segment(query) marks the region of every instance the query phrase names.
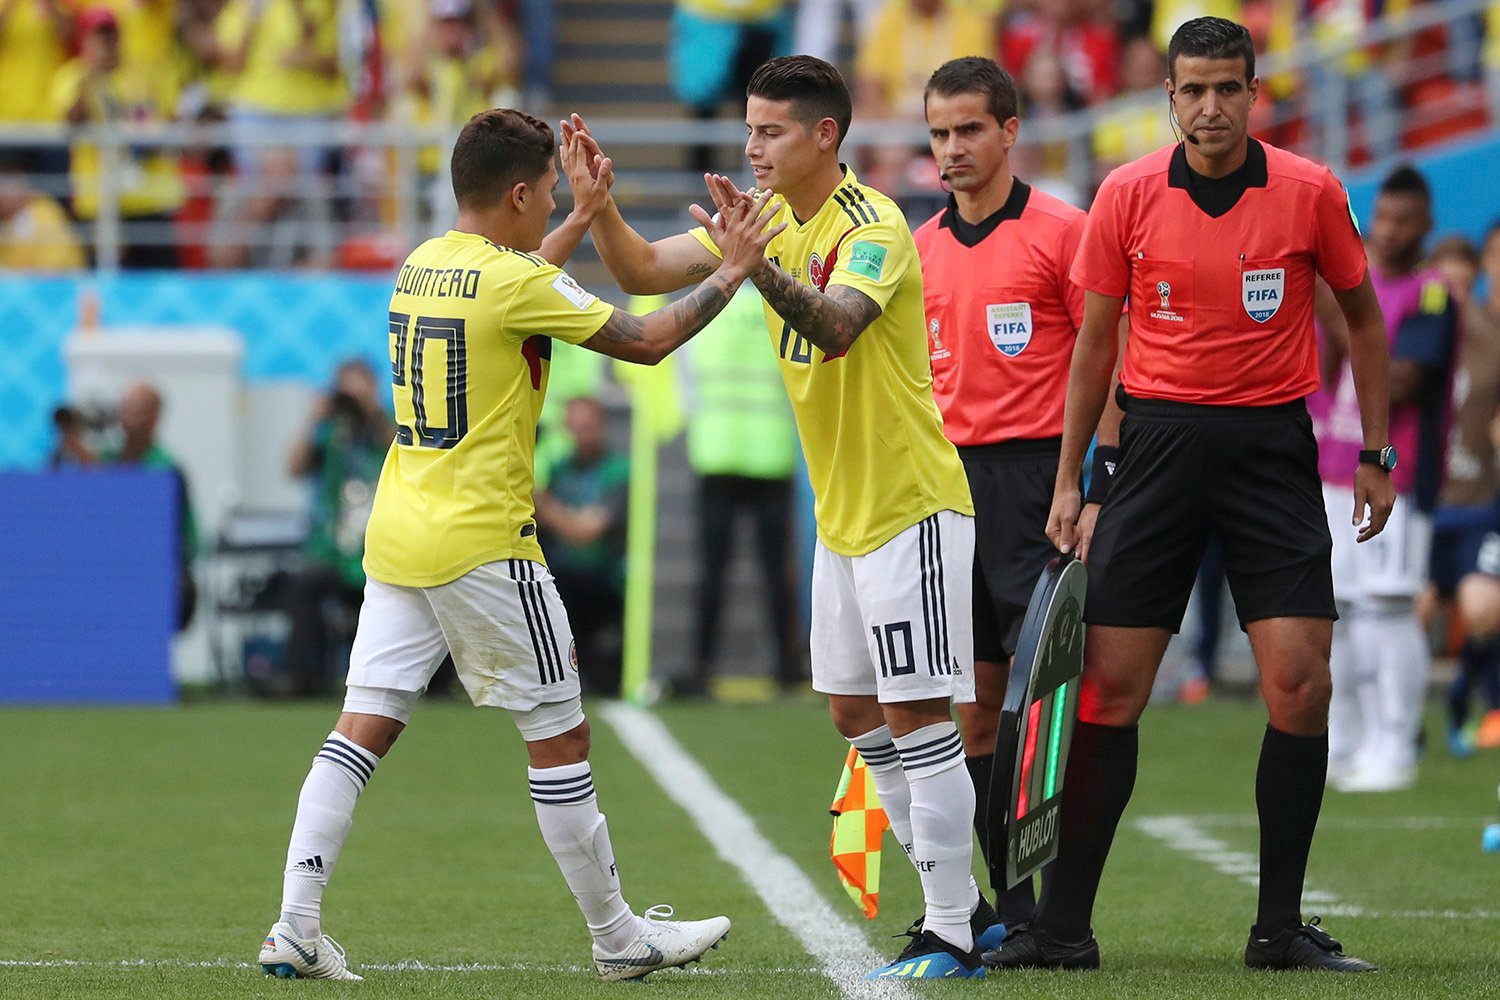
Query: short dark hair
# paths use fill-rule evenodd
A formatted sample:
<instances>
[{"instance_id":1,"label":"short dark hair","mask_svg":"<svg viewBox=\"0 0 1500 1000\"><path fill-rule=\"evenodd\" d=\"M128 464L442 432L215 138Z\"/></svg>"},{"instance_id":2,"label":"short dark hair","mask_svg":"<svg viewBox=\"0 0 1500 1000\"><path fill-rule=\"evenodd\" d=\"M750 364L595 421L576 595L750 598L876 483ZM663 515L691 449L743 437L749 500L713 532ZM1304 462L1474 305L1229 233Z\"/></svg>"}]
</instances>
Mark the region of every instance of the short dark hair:
<instances>
[{"instance_id":1,"label":"short dark hair","mask_svg":"<svg viewBox=\"0 0 1500 1000\"><path fill-rule=\"evenodd\" d=\"M1003 124L1011 118L1017 116L1018 98L1015 83L1010 74L993 60L985 57L972 56L950 60L938 68L929 79L924 92L924 108L927 98L933 95L948 97L971 93L983 95L986 99L988 110L999 124Z\"/></svg>"},{"instance_id":2,"label":"short dark hair","mask_svg":"<svg viewBox=\"0 0 1500 1000\"><path fill-rule=\"evenodd\" d=\"M1402 164L1393 169L1382 182L1378 190L1378 195L1412 195L1417 197L1430 207L1431 203L1431 193L1429 185L1423 175L1410 164Z\"/></svg>"},{"instance_id":3,"label":"short dark hair","mask_svg":"<svg viewBox=\"0 0 1500 1000\"><path fill-rule=\"evenodd\" d=\"M1224 18L1208 16L1188 20L1179 26L1170 39L1167 51L1169 77L1175 82L1176 61L1179 56L1215 59L1243 59L1245 66L1247 83L1255 76L1255 53L1254 44L1248 29L1244 26Z\"/></svg>"},{"instance_id":4,"label":"short dark hair","mask_svg":"<svg viewBox=\"0 0 1500 1000\"><path fill-rule=\"evenodd\" d=\"M487 207L499 201L510 188L519 183L534 183L544 174L554 155L552 130L545 122L531 115L511 109L492 109L475 115L464 125L454 146L451 161L451 180L457 203L463 207Z\"/></svg>"},{"instance_id":5,"label":"short dark hair","mask_svg":"<svg viewBox=\"0 0 1500 1000\"><path fill-rule=\"evenodd\" d=\"M852 120L852 102L848 86L837 68L822 59L806 55L795 55L770 59L760 66L751 77L747 87L747 97L758 97L766 100L791 102L793 116L810 127L825 118L832 118L838 126L838 144L846 137Z\"/></svg>"}]
</instances>

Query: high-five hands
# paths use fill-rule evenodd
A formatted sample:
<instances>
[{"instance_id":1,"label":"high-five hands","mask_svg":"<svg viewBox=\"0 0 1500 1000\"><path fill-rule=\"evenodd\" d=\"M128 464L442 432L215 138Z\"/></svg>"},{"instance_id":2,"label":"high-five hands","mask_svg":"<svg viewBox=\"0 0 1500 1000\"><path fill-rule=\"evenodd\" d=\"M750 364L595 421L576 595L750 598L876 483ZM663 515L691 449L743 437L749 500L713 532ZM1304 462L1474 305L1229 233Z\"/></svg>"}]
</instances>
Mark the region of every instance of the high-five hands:
<instances>
[{"instance_id":1,"label":"high-five hands","mask_svg":"<svg viewBox=\"0 0 1500 1000\"><path fill-rule=\"evenodd\" d=\"M705 182L718 213L711 215L699 205L690 206L689 212L697 222L702 225L721 254L722 260L718 273L738 282L754 275L765 264L765 248L787 227L785 222L766 228L781 208L780 198L766 197L758 200L738 190L728 179L718 175L705 175Z\"/></svg>"}]
</instances>

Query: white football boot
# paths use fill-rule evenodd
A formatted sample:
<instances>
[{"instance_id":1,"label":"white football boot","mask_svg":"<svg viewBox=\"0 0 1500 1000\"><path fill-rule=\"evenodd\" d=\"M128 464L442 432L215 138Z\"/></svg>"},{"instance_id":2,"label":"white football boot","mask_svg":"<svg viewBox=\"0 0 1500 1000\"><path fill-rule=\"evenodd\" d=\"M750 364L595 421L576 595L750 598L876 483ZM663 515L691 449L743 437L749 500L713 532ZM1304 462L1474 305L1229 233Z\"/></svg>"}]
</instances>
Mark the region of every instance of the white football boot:
<instances>
[{"instance_id":1,"label":"white football boot","mask_svg":"<svg viewBox=\"0 0 1500 1000\"><path fill-rule=\"evenodd\" d=\"M727 936L731 926L730 920L723 916L694 921L671 921L674 912L671 906L662 905L649 908L641 919L641 928L633 940L622 950L612 953L606 951L595 941L592 951L596 970L602 979L609 981L636 979L660 969L682 966L694 961L699 961L705 952L718 946Z\"/></svg>"},{"instance_id":2,"label":"white football boot","mask_svg":"<svg viewBox=\"0 0 1500 1000\"><path fill-rule=\"evenodd\" d=\"M316 978L363 982L363 978L349 970L344 949L326 934L316 939L298 937L290 924L279 920L269 931L260 950L258 961L265 974L279 978Z\"/></svg>"}]
</instances>

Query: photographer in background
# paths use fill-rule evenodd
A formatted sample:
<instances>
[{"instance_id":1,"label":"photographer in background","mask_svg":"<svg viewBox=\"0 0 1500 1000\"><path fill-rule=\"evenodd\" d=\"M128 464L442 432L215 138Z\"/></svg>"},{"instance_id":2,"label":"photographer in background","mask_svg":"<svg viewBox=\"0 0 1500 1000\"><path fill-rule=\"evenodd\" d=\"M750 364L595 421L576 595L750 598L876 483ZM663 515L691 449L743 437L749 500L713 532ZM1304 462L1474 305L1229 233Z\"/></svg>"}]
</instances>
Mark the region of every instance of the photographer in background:
<instances>
[{"instance_id":1,"label":"photographer in background","mask_svg":"<svg viewBox=\"0 0 1500 1000\"><path fill-rule=\"evenodd\" d=\"M104 449L98 458L104 464L170 472L176 481L178 492L179 544L179 594L177 631L182 632L191 621L196 605L197 592L192 568L198 551L198 533L187 481L179 463L155 440L162 409L162 397L155 387L145 383L137 383L125 391L119 404L118 419L121 437L118 445ZM81 442L81 429L76 429L76 441ZM59 424L66 437L65 418Z\"/></svg>"},{"instance_id":2,"label":"photographer in background","mask_svg":"<svg viewBox=\"0 0 1500 1000\"><path fill-rule=\"evenodd\" d=\"M305 565L287 578L285 596L291 627L284 654L292 694L312 696L328 692L329 684L327 604L335 601L352 614L361 606L365 578L362 566L365 531L381 466L393 436L391 419L379 401L375 374L365 361L350 359L338 366L332 391L318 402L313 414L310 433L295 444L287 462L290 474L308 479L312 492L309 533L304 551Z\"/></svg>"}]
</instances>

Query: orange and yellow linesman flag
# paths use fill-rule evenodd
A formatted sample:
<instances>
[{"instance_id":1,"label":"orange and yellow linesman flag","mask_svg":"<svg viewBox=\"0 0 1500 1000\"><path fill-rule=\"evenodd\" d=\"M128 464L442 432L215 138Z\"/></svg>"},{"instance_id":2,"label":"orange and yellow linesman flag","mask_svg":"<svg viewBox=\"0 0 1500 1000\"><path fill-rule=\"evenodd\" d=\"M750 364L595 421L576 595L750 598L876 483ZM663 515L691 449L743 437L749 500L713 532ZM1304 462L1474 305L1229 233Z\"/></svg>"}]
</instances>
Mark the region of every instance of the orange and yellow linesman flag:
<instances>
[{"instance_id":1,"label":"orange and yellow linesman flag","mask_svg":"<svg viewBox=\"0 0 1500 1000\"><path fill-rule=\"evenodd\" d=\"M889 824L875 788L874 781L858 751L850 747L830 812L834 817L830 848L832 860L842 884L869 921L877 916L883 834Z\"/></svg>"}]
</instances>

